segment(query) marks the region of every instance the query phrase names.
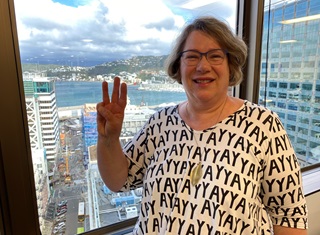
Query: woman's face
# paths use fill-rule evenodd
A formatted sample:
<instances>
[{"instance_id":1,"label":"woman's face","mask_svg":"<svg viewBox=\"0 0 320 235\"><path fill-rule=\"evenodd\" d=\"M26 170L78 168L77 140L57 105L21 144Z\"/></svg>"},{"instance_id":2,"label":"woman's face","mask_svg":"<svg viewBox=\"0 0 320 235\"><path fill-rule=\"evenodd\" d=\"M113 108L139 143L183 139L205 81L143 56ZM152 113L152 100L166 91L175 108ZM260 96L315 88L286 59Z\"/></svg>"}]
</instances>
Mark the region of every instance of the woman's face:
<instances>
[{"instance_id":1,"label":"woman's face","mask_svg":"<svg viewBox=\"0 0 320 235\"><path fill-rule=\"evenodd\" d=\"M225 99L228 90L229 80L229 70L228 59L226 55L222 63L218 65L211 65L203 54L201 59L197 65L187 65L181 60L180 64L181 80L187 95L189 102L195 102L196 105L199 102L218 102ZM188 50L195 50L204 53L214 49L223 49L216 41L216 40L210 37L206 34L200 31L193 31L189 36L186 41L183 51Z\"/></svg>"}]
</instances>

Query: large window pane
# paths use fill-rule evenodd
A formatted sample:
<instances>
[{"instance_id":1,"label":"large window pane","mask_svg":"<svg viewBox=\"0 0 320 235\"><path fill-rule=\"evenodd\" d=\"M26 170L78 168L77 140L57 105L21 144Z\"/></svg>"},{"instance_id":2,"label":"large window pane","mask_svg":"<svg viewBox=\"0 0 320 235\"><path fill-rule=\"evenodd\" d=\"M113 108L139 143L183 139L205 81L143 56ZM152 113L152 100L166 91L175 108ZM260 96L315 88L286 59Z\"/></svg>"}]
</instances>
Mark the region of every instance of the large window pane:
<instances>
[{"instance_id":1,"label":"large window pane","mask_svg":"<svg viewBox=\"0 0 320 235\"><path fill-rule=\"evenodd\" d=\"M210 14L226 20L235 29L237 0L227 1L185 1L113 0L29 0L15 0L15 6L23 74L25 97L36 187L39 218L42 234L76 234L123 221L136 216L139 211L141 191L137 190L124 194L113 193L102 182L97 169L95 147L97 137L95 121L96 117L95 104L101 100L101 81L106 80L110 82L111 91L113 76L120 76L128 85L129 104L127 108L121 136L121 143L125 144L155 111L162 106L180 102L185 99L181 86L170 82L163 69L163 63L179 30L187 20L197 16ZM271 96L275 96L276 92L270 91ZM309 57L313 57L311 47Z\"/></svg>"},{"instance_id":2,"label":"large window pane","mask_svg":"<svg viewBox=\"0 0 320 235\"><path fill-rule=\"evenodd\" d=\"M303 0L291 1L283 0L271 1L267 0L265 7L265 15L270 15L275 17L271 18L265 17L264 22L262 61L262 69L260 85L260 102L265 104L271 109L278 113L287 130L300 162L302 166L307 166L320 162L320 130L319 99L320 95L319 90L318 68L319 62L319 52L320 6L320 2L316 0Z\"/></svg>"}]
</instances>

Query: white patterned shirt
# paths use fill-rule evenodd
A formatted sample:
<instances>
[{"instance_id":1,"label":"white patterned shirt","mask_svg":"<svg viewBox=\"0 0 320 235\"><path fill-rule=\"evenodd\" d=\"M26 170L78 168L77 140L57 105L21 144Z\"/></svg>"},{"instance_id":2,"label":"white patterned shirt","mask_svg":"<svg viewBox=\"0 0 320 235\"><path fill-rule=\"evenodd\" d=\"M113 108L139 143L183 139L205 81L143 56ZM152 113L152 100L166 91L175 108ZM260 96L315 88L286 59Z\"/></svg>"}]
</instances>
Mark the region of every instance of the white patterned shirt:
<instances>
[{"instance_id":1,"label":"white patterned shirt","mask_svg":"<svg viewBox=\"0 0 320 235\"><path fill-rule=\"evenodd\" d=\"M248 235L254 234L259 235L272 234L272 225L278 225L303 229L307 228L307 209L302 187L300 167L287 134L278 116L271 111L261 106L246 101L240 109L214 126L203 131L192 130L181 118L178 112L178 105L165 108L155 113L135 137L125 146L123 150L129 161L129 175L122 191L143 187L143 194L139 216L133 234L179 234ZM202 168L201 179L196 185L192 186L190 174L197 164L201 164Z\"/></svg>"}]
</instances>

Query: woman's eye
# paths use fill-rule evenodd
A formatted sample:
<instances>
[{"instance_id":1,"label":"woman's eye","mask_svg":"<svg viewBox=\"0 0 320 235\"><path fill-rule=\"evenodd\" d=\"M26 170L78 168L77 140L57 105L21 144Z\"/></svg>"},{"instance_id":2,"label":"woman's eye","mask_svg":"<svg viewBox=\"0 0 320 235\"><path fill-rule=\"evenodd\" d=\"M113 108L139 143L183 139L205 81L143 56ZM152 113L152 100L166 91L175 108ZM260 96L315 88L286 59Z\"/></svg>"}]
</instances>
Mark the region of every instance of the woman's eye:
<instances>
[{"instance_id":1,"label":"woman's eye","mask_svg":"<svg viewBox=\"0 0 320 235\"><path fill-rule=\"evenodd\" d=\"M219 59L223 57L219 54L214 54L209 56L211 57L209 58L214 59Z\"/></svg>"},{"instance_id":2,"label":"woman's eye","mask_svg":"<svg viewBox=\"0 0 320 235\"><path fill-rule=\"evenodd\" d=\"M190 59L197 59L200 57L197 55L187 55L187 57L185 58Z\"/></svg>"}]
</instances>

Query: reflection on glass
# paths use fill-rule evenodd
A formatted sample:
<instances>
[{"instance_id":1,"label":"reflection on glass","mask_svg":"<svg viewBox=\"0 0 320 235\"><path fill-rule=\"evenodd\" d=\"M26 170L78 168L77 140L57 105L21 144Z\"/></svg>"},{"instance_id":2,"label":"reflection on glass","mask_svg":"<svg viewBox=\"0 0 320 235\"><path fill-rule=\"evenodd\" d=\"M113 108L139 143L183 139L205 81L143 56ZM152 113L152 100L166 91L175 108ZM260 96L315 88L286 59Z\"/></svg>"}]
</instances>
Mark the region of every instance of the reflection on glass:
<instances>
[{"instance_id":1,"label":"reflection on glass","mask_svg":"<svg viewBox=\"0 0 320 235\"><path fill-rule=\"evenodd\" d=\"M151 1L147 0L120 0L114 1L92 0L84 1L54 0L15 0L15 6L29 128L36 188L39 218L42 234L77 234L138 216L142 189L126 193L113 193L105 186L100 178L96 162L96 145L97 137L95 104L101 100L101 81L108 80L112 91L112 78L117 75L128 84L128 103L120 140L123 145L141 128L155 110L167 105L185 100L185 95L180 85L170 82L163 69L164 60L169 53L172 41L186 21L194 16L207 15L209 9L214 9L215 16L226 20L235 29L236 0L228 1L189 1L188 4L164 0Z\"/></svg>"},{"instance_id":2,"label":"reflection on glass","mask_svg":"<svg viewBox=\"0 0 320 235\"><path fill-rule=\"evenodd\" d=\"M320 95L319 90L320 83L319 76L320 74L316 65L319 64L319 50L320 6L319 0L304 0L292 1L282 0L280 1L266 1L264 20L264 26L262 48L262 58L260 88L260 97L259 102L264 104L271 109L278 113L287 130L302 167L320 162L320 128L319 99Z\"/></svg>"}]
</instances>

